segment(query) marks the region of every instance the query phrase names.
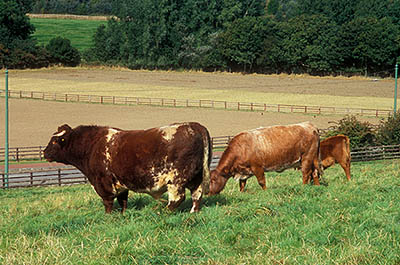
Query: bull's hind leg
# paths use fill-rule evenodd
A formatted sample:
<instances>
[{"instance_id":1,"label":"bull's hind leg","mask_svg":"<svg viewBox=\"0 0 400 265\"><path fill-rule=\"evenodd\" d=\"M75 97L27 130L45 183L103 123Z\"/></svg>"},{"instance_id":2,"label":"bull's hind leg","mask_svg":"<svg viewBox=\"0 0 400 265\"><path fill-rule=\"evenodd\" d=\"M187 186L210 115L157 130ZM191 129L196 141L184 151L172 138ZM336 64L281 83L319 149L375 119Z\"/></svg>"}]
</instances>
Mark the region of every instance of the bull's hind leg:
<instances>
[{"instance_id":1,"label":"bull's hind leg","mask_svg":"<svg viewBox=\"0 0 400 265\"><path fill-rule=\"evenodd\" d=\"M184 201L185 197L185 188L179 185L175 184L168 184L168 204L167 206L171 211L174 210Z\"/></svg>"},{"instance_id":2,"label":"bull's hind leg","mask_svg":"<svg viewBox=\"0 0 400 265\"><path fill-rule=\"evenodd\" d=\"M200 186L199 184L198 187L193 189L189 189L191 190L192 203L192 207L190 213L197 212L200 210L200 204L202 197L202 193L203 193L201 184Z\"/></svg>"},{"instance_id":3,"label":"bull's hind leg","mask_svg":"<svg viewBox=\"0 0 400 265\"><path fill-rule=\"evenodd\" d=\"M127 207L127 203L129 190L126 190L117 195L117 200L122 209L121 208L121 213L124 213Z\"/></svg>"}]
</instances>

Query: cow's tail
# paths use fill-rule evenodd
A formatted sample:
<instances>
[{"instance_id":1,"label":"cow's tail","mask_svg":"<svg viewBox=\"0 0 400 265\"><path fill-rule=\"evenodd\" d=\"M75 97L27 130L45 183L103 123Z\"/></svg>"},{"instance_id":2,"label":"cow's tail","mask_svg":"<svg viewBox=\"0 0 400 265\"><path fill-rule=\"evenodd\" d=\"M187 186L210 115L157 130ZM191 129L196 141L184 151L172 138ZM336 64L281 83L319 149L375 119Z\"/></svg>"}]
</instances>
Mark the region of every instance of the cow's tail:
<instances>
[{"instance_id":1,"label":"cow's tail","mask_svg":"<svg viewBox=\"0 0 400 265\"><path fill-rule=\"evenodd\" d=\"M202 186L203 194L208 194L209 192L210 178L210 166L212 159L212 143L210 135L207 129L205 129L205 133L203 133L203 144L204 148L203 161L203 173Z\"/></svg>"}]
</instances>

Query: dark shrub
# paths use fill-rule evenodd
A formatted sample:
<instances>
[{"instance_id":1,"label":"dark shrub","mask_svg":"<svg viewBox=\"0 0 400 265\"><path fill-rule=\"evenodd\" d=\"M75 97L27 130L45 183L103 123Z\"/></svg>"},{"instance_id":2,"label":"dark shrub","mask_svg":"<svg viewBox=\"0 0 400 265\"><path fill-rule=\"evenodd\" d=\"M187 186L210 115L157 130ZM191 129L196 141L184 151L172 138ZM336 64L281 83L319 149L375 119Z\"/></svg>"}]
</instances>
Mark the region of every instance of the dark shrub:
<instances>
[{"instance_id":1,"label":"dark shrub","mask_svg":"<svg viewBox=\"0 0 400 265\"><path fill-rule=\"evenodd\" d=\"M385 121L381 122L381 123L378 129L377 138L377 143L381 145L393 145L400 144L400 115L398 114L395 116L391 116Z\"/></svg>"},{"instance_id":2,"label":"dark shrub","mask_svg":"<svg viewBox=\"0 0 400 265\"><path fill-rule=\"evenodd\" d=\"M349 115L339 121L336 125L332 126L332 130L327 133L327 136L331 136L339 134L344 134L350 138L350 144L351 148L356 148L376 145L376 137L372 123L358 121L355 116Z\"/></svg>"},{"instance_id":3,"label":"dark shrub","mask_svg":"<svg viewBox=\"0 0 400 265\"><path fill-rule=\"evenodd\" d=\"M46 49L50 55L51 61L54 64L61 64L65 66L76 66L80 64L81 59L79 51L75 48L71 46L70 40L65 38L60 37L56 37L56 38L51 39L48 45L46 45Z\"/></svg>"}]
</instances>

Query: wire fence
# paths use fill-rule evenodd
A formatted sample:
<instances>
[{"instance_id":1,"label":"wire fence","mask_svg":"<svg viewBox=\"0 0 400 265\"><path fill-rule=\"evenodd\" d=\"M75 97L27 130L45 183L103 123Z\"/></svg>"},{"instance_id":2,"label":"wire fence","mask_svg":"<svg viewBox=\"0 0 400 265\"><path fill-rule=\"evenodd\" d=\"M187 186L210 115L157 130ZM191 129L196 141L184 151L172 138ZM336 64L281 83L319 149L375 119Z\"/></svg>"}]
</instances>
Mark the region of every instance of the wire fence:
<instances>
[{"instance_id":1,"label":"wire fence","mask_svg":"<svg viewBox=\"0 0 400 265\"><path fill-rule=\"evenodd\" d=\"M344 115L355 115L381 117L386 117L392 114L394 110L382 109L356 108L346 107L313 106L299 105L277 104L257 103L235 102L212 100L175 99L167 98L128 97L114 96L89 95L77 94L70 94L53 92L19 91L9 90L9 98L30 99L35 99L51 101L74 102L102 104L123 105L142 105L181 108L181 107L190 108L205 108L231 110L243 111L266 112L298 113L313 114L324 114L329 115L333 114ZM0 96L5 98L5 90L0 90Z\"/></svg>"}]
</instances>

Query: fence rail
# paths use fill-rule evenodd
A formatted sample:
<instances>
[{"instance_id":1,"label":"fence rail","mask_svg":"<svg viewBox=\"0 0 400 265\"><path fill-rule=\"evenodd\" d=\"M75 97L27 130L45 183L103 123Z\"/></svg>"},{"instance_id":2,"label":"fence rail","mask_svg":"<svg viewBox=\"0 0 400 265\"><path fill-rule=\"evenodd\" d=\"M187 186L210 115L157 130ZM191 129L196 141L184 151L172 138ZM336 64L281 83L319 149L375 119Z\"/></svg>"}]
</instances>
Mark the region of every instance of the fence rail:
<instances>
[{"instance_id":1,"label":"fence rail","mask_svg":"<svg viewBox=\"0 0 400 265\"><path fill-rule=\"evenodd\" d=\"M31 91L23 91L9 90L9 98L20 98L37 99L51 101L76 102L121 105L145 105L167 107L193 107L232 110L245 111L272 112L297 113L320 114L358 115L365 116L386 117L392 114L393 110L384 109L350 108L319 106L308 106L296 105L278 104L256 103L232 102L227 101L207 100L174 99L166 98L127 97L117 96L88 95L78 94L72 94ZM5 97L5 90L0 90L0 97Z\"/></svg>"}]
</instances>

